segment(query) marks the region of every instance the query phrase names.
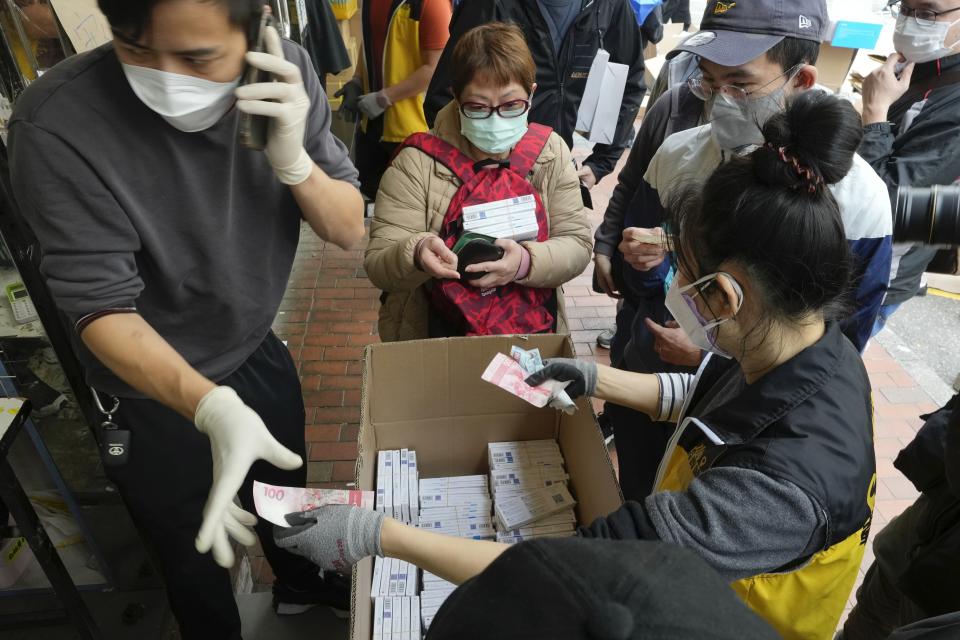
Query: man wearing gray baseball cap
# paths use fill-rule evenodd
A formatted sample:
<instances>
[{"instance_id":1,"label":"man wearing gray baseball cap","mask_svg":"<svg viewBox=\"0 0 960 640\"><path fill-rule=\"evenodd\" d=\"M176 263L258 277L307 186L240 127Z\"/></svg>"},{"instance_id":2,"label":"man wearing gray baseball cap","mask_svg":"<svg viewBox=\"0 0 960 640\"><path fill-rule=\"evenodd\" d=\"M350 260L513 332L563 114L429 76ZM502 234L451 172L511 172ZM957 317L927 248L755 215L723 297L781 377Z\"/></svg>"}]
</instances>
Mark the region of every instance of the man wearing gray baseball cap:
<instances>
[{"instance_id":1,"label":"man wearing gray baseball cap","mask_svg":"<svg viewBox=\"0 0 960 640\"><path fill-rule=\"evenodd\" d=\"M701 29L669 55L687 51L699 57L699 74L664 94L647 114L596 238L597 272L612 273L625 304L617 320L617 332L611 348L611 361L616 368L645 373L668 370L695 372L702 354L672 322L664 304L665 291L673 275L665 251L644 239L662 225L665 210L681 188L705 179L719 164L763 145L762 125L774 114L783 110L789 97L814 88L818 75L815 65L828 20L825 0L709 0L701 24ZM888 190L872 168L857 155L848 176L830 188L841 209L848 241L856 260L851 313L840 319L841 329L860 351L866 346L890 276L892 220ZM650 492L658 464L666 448L672 425L649 422L649 417L608 402L604 410L615 430L623 493L630 499L641 499ZM777 212L770 211L770 224L777 225ZM707 124L695 126L699 113ZM664 140L663 131L675 132ZM613 219L619 211L623 219Z\"/></svg>"}]
</instances>

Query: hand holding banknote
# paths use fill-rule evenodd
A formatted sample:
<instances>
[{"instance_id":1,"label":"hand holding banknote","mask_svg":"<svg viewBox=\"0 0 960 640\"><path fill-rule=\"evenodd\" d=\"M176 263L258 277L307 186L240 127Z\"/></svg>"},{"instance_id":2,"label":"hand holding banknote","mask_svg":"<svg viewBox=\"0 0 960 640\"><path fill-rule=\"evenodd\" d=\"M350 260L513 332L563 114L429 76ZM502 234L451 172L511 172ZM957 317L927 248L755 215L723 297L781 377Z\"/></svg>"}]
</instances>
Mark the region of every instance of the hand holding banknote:
<instances>
[{"instance_id":1,"label":"hand holding banknote","mask_svg":"<svg viewBox=\"0 0 960 640\"><path fill-rule=\"evenodd\" d=\"M295 512L307 512L328 505L353 505L370 510L374 508L374 491L324 489L278 486L254 481L253 486L254 505L258 515L269 522L282 527L288 526L286 515Z\"/></svg>"},{"instance_id":2,"label":"hand holding banknote","mask_svg":"<svg viewBox=\"0 0 960 640\"><path fill-rule=\"evenodd\" d=\"M364 558L374 555L383 556L380 539L385 514L351 505L328 505L308 511L288 514L286 520L290 527L274 527L274 537L278 546L298 555L306 557L325 571L348 572L352 566Z\"/></svg>"},{"instance_id":3,"label":"hand holding banknote","mask_svg":"<svg viewBox=\"0 0 960 640\"><path fill-rule=\"evenodd\" d=\"M529 385L524 381L528 374L517 361L501 353L498 353L481 376L483 380L491 383L499 387L539 408L545 407L550 401L552 394L552 389Z\"/></svg>"},{"instance_id":4,"label":"hand holding banknote","mask_svg":"<svg viewBox=\"0 0 960 640\"><path fill-rule=\"evenodd\" d=\"M591 396L595 394L598 374L596 364L592 362L568 358L553 358L544 361L544 367L537 372L527 377L525 381L527 385L537 386L542 385L551 380L570 383L564 388L568 395L574 399L584 396Z\"/></svg>"}]
</instances>

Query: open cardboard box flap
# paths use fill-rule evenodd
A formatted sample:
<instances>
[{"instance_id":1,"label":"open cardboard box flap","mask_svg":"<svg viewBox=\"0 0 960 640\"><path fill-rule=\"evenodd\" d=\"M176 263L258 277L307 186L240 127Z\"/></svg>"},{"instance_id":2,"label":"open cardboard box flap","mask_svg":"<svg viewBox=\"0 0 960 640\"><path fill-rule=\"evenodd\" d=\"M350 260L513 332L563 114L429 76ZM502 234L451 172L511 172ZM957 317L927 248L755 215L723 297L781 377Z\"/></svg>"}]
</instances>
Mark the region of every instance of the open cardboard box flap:
<instances>
[{"instance_id":1,"label":"open cardboard box flap","mask_svg":"<svg viewBox=\"0 0 960 640\"><path fill-rule=\"evenodd\" d=\"M567 336L542 335L454 338L369 345L365 353L359 450L355 479L359 489L374 490L377 450L402 448L415 449L421 478L487 473L487 443L512 440L557 439L570 475L570 490L578 501L577 516L582 525L617 509L623 501L609 457L589 400L580 399L578 413L569 416L550 408L539 409L482 380L480 376L497 352L509 354L513 344L525 349L539 348L543 357L575 357L572 343ZM372 610L369 593L372 570L372 559L365 559L354 568L352 590L351 640L371 640Z\"/></svg>"}]
</instances>

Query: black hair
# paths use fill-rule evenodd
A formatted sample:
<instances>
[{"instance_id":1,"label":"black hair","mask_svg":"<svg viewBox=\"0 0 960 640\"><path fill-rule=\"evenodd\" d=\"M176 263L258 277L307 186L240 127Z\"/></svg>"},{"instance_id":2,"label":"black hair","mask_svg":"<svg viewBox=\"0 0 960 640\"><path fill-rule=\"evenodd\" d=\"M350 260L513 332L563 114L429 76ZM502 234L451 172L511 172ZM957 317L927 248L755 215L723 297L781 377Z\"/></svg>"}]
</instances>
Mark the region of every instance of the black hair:
<instances>
[{"instance_id":1,"label":"black hair","mask_svg":"<svg viewBox=\"0 0 960 640\"><path fill-rule=\"evenodd\" d=\"M735 158L716 169L699 192L682 196L678 206L671 206L671 228L675 230L679 245L674 253L679 266L691 282L721 269L725 263L735 263L749 275L760 320L755 330L764 331L775 320L799 322L820 313L827 319L837 318L846 308L845 298L849 286L851 259L839 208L828 187L846 177L862 137L861 119L850 103L824 92L813 90L799 94L787 103L786 110L773 116L762 129L767 144L747 156Z\"/></svg>"},{"instance_id":2,"label":"black hair","mask_svg":"<svg viewBox=\"0 0 960 640\"><path fill-rule=\"evenodd\" d=\"M820 54L820 43L808 40L788 36L766 52L769 60L779 65L784 72L804 64L815 65Z\"/></svg>"},{"instance_id":3,"label":"black hair","mask_svg":"<svg viewBox=\"0 0 960 640\"><path fill-rule=\"evenodd\" d=\"M120 32L133 39L138 39L142 33L149 25L154 7L167 0L98 0L99 7L115 32ZM235 25L245 29L251 18L266 4L266 0L194 0L198 2L215 2L226 5L230 22Z\"/></svg>"}]
</instances>

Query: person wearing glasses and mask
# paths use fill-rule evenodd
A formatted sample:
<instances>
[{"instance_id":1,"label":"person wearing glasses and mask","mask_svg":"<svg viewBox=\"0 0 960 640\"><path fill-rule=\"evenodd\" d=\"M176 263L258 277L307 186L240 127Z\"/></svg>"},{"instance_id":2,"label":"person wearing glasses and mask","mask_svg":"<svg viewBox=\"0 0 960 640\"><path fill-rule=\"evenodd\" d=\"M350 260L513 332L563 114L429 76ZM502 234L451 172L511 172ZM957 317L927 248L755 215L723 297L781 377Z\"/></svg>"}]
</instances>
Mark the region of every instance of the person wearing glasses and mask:
<instances>
[{"instance_id":1,"label":"person wearing glasses and mask","mask_svg":"<svg viewBox=\"0 0 960 640\"><path fill-rule=\"evenodd\" d=\"M616 368L634 372L695 371L705 346L689 340L663 302L674 273L665 250L642 239L646 235L660 233L666 205L679 188L700 182L718 166L751 151L764 142L760 127L783 110L788 98L813 89L817 79L816 59L828 18L824 0L759 0L749 5L710 1L707 6L700 31L676 49L698 55L701 73L684 86L684 95L698 97L705 105L707 123L674 133L666 139L658 138L655 120L639 148L635 146L610 206L622 212L622 221L606 220L597 233L597 268L612 275L615 266L619 293L625 298L611 350L611 361ZM838 203L854 261L853 311L839 322L841 329L859 351L866 346L890 276L892 219L889 195L883 182L863 159L855 155L848 174L830 187ZM604 412L613 427L620 461L620 481L626 498L641 499L652 490L657 464L666 447L672 424L652 424L647 416L616 403L607 403ZM662 110L671 106L673 89L654 106L655 117L673 126ZM777 211L770 210L769 225L781 224ZM685 111L682 118L688 127L693 119Z\"/></svg>"},{"instance_id":2,"label":"person wearing glasses and mask","mask_svg":"<svg viewBox=\"0 0 960 640\"><path fill-rule=\"evenodd\" d=\"M383 291L378 330L382 340L389 341L434 337L437 325L445 325L431 297L431 288L443 280L460 279L457 256L439 235L449 206L462 181L445 165L417 148L403 148L385 173L378 194L364 265L370 280ZM505 162L527 132L530 101L536 88L534 63L522 32L514 25L492 23L472 29L459 40L453 55L453 90L457 98L440 111L431 134L460 152L469 161L490 166ZM555 332L567 331L559 287L579 275L589 262L591 249L590 224L583 210L577 173L564 140L552 131L526 179L541 198L547 217L548 237L542 241L495 240L504 253L499 260L467 266L461 282L480 291L516 284L556 292ZM489 201L505 198L511 194L491 195ZM486 272L481 278L468 278L467 274Z\"/></svg>"},{"instance_id":3,"label":"person wearing glasses and mask","mask_svg":"<svg viewBox=\"0 0 960 640\"><path fill-rule=\"evenodd\" d=\"M897 20L893 40L897 52L889 57L885 64L865 79L863 89L863 117L865 134L860 153L890 187L926 187L953 183L960 174L960 0L908 0L891 4L890 8ZM875 328L878 333L897 308L915 295L921 286L922 274L938 249L921 245L899 244L894 247L894 273Z\"/></svg>"}]
</instances>

